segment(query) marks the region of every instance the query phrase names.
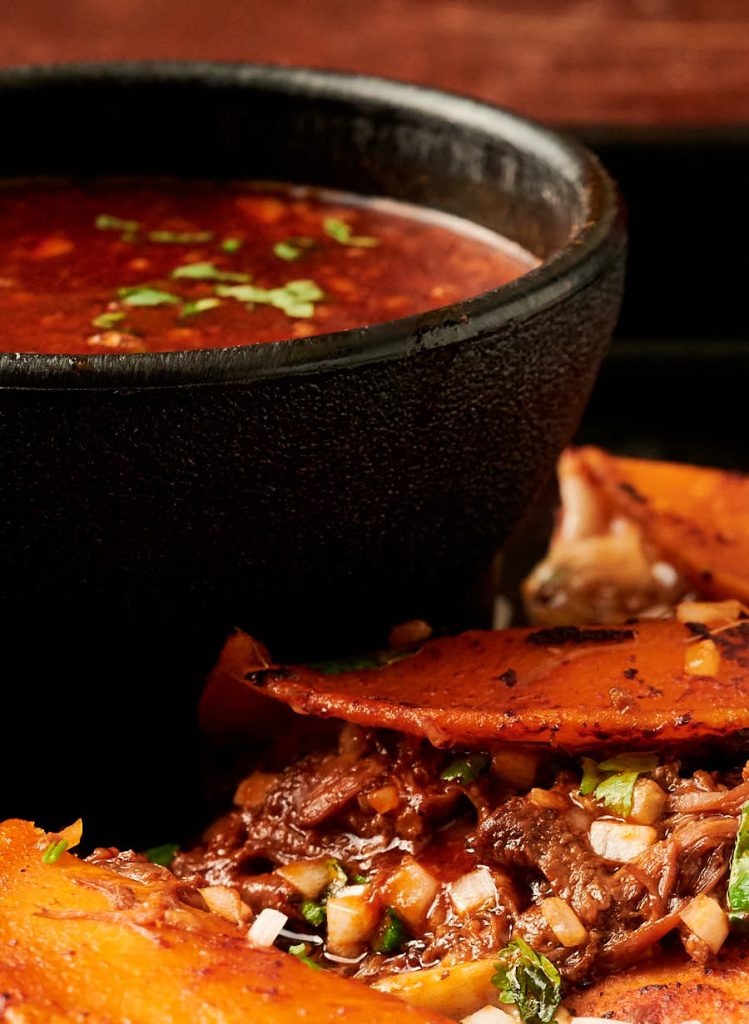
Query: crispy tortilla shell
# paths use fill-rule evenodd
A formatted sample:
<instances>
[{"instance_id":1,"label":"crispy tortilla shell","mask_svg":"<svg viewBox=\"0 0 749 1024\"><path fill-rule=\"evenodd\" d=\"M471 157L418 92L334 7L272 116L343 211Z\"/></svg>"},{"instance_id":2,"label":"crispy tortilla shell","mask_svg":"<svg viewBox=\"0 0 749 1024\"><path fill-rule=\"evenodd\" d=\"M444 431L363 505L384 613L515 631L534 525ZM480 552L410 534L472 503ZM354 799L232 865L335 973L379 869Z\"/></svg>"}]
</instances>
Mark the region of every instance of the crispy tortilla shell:
<instances>
[{"instance_id":1,"label":"crispy tortilla shell","mask_svg":"<svg viewBox=\"0 0 749 1024\"><path fill-rule=\"evenodd\" d=\"M704 598L734 597L749 604L749 476L690 465L611 456L599 448L585 447L574 452L591 481L600 488L613 507L640 525L644 534L682 573Z\"/></svg>"},{"instance_id":2,"label":"crispy tortilla shell","mask_svg":"<svg viewBox=\"0 0 749 1024\"><path fill-rule=\"evenodd\" d=\"M339 718L365 726L387 728L425 737L438 745L506 742L547 745L575 752L604 745L629 746L678 745L739 734L749 728L749 620L714 634L714 642L721 656L715 676L690 675L684 666L689 646L700 642L699 628L673 621L651 621L617 628L510 629L501 631L473 631L428 642L417 652L381 667L341 669L336 666L276 666L251 654L255 648L242 633L230 638L221 660L223 683L230 663L234 689L240 680L255 694L267 694L305 715ZM222 680L215 678L208 684L217 687Z\"/></svg>"},{"instance_id":3,"label":"crispy tortilla shell","mask_svg":"<svg viewBox=\"0 0 749 1024\"><path fill-rule=\"evenodd\" d=\"M703 1024L745 1024L749 1019L749 943L735 941L724 947L716 961L705 967L683 956L665 955L650 962L611 976L581 992L568 994L564 1004L577 1016L594 1017L610 1016L634 1024L682 1024L687 1021Z\"/></svg>"},{"instance_id":4,"label":"crispy tortilla shell","mask_svg":"<svg viewBox=\"0 0 749 1024\"><path fill-rule=\"evenodd\" d=\"M323 971L312 974L309 968L288 954L251 948L244 932L219 918L179 902L172 896L173 879L164 871L164 882L140 882L65 854L54 864L43 864L46 834L27 822L11 820L0 825L0 1020L15 1024L65 1021L100 1024L191 1024L195 1022L285 1024L339 1024L343 1020L350 1024L447 1024L443 1018Z\"/></svg>"}]
</instances>

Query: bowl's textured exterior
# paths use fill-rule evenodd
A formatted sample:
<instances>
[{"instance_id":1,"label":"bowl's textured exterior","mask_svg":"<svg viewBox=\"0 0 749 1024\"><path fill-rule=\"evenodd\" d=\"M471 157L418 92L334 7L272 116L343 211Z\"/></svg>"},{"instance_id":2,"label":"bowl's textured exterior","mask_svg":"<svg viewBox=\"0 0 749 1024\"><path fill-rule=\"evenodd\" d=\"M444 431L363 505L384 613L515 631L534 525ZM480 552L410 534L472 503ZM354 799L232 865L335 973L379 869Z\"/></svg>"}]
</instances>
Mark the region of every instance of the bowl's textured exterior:
<instances>
[{"instance_id":1,"label":"bowl's textured exterior","mask_svg":"<svg viewBox=\"0 0 749 1024\"><path fill-rule=\"evenodd\" d=\"M383 642L388 624L415 615L445 626L483 625L485 584L497 551L552 469L555 457L575 429L615 322L622 286L625 240L617 192L592 155L537 126L470 100L373 79L292 69L205 65L107 65L0 73L0 102L4 122L0 176L122 174L290 180L406 199L463 214L499 230L546 260L538 269L508 286L453 306L393 323L317 338L206 352L82 357L0 354L0 560L0 604L7 651L29 625L92 672L92 650L145 651L204 639L205 661L224 631L237 624L268 640L284 656ZM151 711L168 700L149 683Z\"/></svg>"}]
</instances>

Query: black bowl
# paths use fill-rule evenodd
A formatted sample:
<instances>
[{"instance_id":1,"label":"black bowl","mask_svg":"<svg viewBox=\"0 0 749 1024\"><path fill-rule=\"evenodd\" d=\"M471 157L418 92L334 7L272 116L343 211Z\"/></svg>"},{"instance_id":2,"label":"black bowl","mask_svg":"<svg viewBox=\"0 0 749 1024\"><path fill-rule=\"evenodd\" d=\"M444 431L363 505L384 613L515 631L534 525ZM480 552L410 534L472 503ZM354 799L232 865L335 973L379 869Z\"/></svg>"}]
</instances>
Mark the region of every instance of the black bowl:
<instances>
[{"instance_id":1,"label":"black bowl","mask_svg":"<svg viewBox=\"0 0 749 1024\"><path fill-rule=\"evenodd\" d=\"M542 258L542 266L507 286L432 312L358 330L257 346L148 355L0 355L0 456L5 486L0 497L0 615L4 668L20 678L10 717L25 722L33 705L37 732L48 739L62 720L90 733L79 759L120 751L127 741L174 760L162 727L170 714L184 724L192 713L196 682L233 624L249 628L287 657L382 643L389 623L418 615L450 628L483 624L494 555L552 470L556 455L575 429L615 322L622 286L625 238L617 191L596 160L585 149L519 117L468 99L372 78L277 67L130 64L22 69L0 73L3 137L0 175L152 175L293 181L400 199L462 215L499 231ZM63 684L75 665L76 686Z\"/></svg>"}]
</instances>

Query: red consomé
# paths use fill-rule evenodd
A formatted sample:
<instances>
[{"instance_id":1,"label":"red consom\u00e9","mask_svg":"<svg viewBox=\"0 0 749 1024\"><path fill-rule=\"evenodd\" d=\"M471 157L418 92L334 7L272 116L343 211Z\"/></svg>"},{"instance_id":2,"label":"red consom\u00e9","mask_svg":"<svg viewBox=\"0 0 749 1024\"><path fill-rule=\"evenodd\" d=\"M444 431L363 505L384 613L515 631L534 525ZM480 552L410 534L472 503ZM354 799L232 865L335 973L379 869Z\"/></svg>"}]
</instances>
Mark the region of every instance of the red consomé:
<instances>
[{"instance_id":1,"label":"red consom\u00e9","mask_svg":"<svg viewBox=\"0 0 749 1024\"><path fill-rule=\"evenodd\" d=\"M0 303L2 307L0 351L80 354L145 352L226 347L298 338L390 320L447 305L511 281L536 265L532 257L499 236L460 219L388 201L371 200L303 188L231 183L166 181L116 181L103 179L84 182L6 182L0 189Z\"/></svg>"}]
</instances>

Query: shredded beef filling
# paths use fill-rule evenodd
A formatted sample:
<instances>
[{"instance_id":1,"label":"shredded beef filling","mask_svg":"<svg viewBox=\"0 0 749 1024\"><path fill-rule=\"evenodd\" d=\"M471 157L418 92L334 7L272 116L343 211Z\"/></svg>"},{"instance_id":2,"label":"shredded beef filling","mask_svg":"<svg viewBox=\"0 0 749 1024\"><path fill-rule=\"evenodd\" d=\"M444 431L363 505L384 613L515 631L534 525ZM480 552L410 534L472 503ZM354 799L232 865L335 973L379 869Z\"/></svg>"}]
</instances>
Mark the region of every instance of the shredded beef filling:
<instances>
[{"instance_id":1,"label":"shredded beef filling","mask_svg":"<svg viewBox=\"0 0 749 1024\"><path fill-rule=\"evenodd\" d=\"M646 826L594 795L580 795L581 771L538 766L536 781L549 784L527 789L529 754L520 754L525 791L515 784L505 750L501 756L438 750L426 742L398 734L343 725L336 748L312 753L277 771L258 771L239 785L234 808L210 828L194 848L177 856L173 868L178 877L236 889L255 913L269 906L288 915L289 929L308 938L310 954L324 966L370 979L397 971L492 957L516 934L553 961L567 980L582 983L652 955L666 936L680 937L689 955L704 963L711 955L709 948L685 928L678 913L698 894L713 895L725 908L725 891L740 809L749 796L749 785L740 771L684 773L675 760L640 774L656 807ZM562 900L578 932L567 933L548 912ZM358 930L339 934L340 908L351 906ZM621 847L620 835L641 845Z\"/></svg>"}]
</instances>

